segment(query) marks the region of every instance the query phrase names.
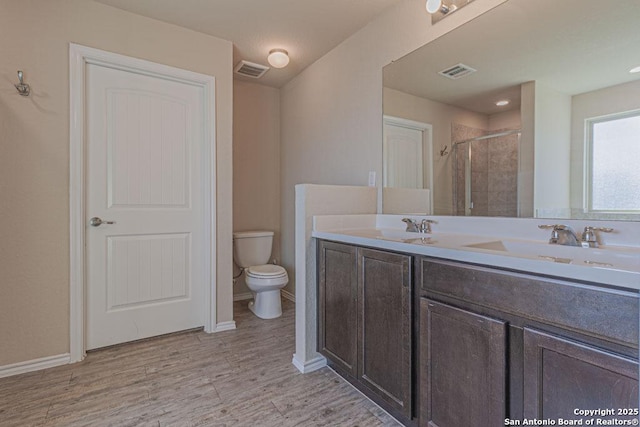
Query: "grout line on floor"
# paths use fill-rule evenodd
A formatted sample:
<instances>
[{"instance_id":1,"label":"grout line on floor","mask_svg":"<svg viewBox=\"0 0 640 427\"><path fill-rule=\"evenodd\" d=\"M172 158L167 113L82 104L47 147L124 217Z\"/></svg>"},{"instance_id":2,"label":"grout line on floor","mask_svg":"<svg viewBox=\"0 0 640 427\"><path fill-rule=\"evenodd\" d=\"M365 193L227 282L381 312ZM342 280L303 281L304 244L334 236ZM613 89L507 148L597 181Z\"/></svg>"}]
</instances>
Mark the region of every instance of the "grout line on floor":
<instances>
[{"instance_id":1,"label":"grout line on floor","mask_svg":"<svg viewBox=\"0 0 640 427\"><path fill-rule=\"evenodd\" d=\"M327 365L326 367L337 377L343 382L345 383L362 396L374 405L378 409L382 412L389 416L390 418L396 422L398 426L403 426L397 419L371 399L352 384L345 379L337 373L334 369ZM368 409L378 420L382 422L384 420L380 420L375 413L372 412Z\"/></svg>"}]
</instances>

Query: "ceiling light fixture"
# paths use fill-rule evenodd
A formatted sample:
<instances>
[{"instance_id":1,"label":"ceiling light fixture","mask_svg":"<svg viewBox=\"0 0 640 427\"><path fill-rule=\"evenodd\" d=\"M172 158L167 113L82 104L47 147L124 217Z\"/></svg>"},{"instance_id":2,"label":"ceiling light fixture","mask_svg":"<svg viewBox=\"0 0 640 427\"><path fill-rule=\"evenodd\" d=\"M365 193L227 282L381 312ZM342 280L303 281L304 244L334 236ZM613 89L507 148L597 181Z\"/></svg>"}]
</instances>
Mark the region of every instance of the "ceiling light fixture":
<instances>
[{"instance_id":1,"label":"ceiling light fixture","mask_svg":"<svg viewBox=\"0 0 640 427\"><path fill-rule=\"evenodd\" d=\"M269 51L268 60L269 64L275 68L283 68L288 65L290 60L287 51L283 49L273 49Z\"/></svg>"},{"instance_id":2,"label":"ceiling light fixture","mask_svg":"<svg viewBox=\"0 0 640 427\"><path fill-rule=\"evenodd\" d=\"M638 67L635 67L628 71L631 73L640 73L640 66L636 66Z\"/></svg>"},{"instance_id":3,"label":"ceiling light fixture","mask_svg":"<svg viewBox=\"0 0 640 427\"><path fill-rule=\"evenodd\" d=\"M511 102L508 100L500 100L495 103L496 106L500 107L508 105Z\"/></svg>"},{"instance_id":4,"label":"ceiling light fixture","mask_svg":"<svg viewBox=\"0 0 640 427\"><path fill-rule=\"evenodd\" d=\"M452 4L448 6L443 4L441 0L426 0L426 9L428 13L433 14L440 12L443 14L447 14L456 10L458 8Z\"/></svg>"}]
</instances>

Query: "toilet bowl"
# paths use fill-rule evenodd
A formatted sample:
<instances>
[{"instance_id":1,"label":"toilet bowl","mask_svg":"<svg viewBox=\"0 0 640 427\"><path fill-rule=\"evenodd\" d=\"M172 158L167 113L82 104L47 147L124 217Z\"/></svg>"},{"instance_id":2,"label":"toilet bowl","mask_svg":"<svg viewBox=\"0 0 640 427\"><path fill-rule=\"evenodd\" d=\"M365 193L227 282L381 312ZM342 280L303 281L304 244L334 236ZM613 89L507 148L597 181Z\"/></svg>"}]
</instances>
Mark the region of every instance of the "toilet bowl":
<instances>
[{"instance_id":1,"label":"toilet bowl","mask_svg":"<svg viewBox=\"0 0 640 427\"><path fill-rule=\"evenodd\" d=\"M271 319L279 317L282 315L280 290L288 283L288 276L286 271L283 267L271 264L263 265L249 267L246 271L245 282L247 286L254 294L254 301L249 303L249 309L257 316L264 319Z\"/></svg>"},{"instance_id":2,"label":"toilet bowl","mask_svg":"<svg viewBox=\"0 0 640 427\"><path fill-rule=\"evenodd\" d=\"M233 233L234 245L234 260L244 270L246 286L252 291L254 298L249 304L249 309L258 317L265 319L277 318L282 314L280 290L288 283L288 276L286 270L280 266L267 263L271 254L273 235L273 231L248 231Z\"/></svg>"}]
</instances>

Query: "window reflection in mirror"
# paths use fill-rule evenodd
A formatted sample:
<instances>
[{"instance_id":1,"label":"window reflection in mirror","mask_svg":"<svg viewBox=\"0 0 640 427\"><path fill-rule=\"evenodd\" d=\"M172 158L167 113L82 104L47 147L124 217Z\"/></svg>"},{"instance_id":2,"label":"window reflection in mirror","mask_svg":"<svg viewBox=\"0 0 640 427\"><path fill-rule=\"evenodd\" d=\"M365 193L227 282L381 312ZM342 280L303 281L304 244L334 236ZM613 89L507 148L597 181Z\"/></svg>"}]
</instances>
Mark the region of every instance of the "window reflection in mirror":
<instances>
[{"instance_id":1,"label":"window reflection in mirror","mask_svg":"<svg viewBox=\"0 0 640 427\"><path fill-rule=\"evenodd\" d=\"M585 198L587 202L585 209L588 212L601 212L640 213L640 111L616 114L602 118L595 118L587 121L588 128L586 146L587 157L586 162L588 166L585 176ZM622 181L626 185L619 185Z\"/></svg>"}]
</instances>

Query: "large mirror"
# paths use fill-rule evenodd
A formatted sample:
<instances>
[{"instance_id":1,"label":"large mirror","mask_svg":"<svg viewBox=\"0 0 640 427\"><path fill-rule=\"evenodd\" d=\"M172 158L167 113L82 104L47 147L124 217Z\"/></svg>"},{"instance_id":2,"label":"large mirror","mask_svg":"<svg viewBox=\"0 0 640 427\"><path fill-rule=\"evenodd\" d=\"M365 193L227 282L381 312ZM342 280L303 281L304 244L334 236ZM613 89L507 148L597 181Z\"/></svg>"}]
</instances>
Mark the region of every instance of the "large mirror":
<instances>
[{"instance_id":1,"label":"large mirror","mask_svg":"<svg viewBox=\"0 0 640 427\"><path fill-rule=\"evenodd\" d=\"M385 67L383 71L384 132L383 151L383 211L398 213L398 205L408 213L428 212L437 215L456 215L640 220L640 72L629 72L640 65L640 0L620 0L605 2L598 0L509 0Z\"/></svg>"}]
</instances>

